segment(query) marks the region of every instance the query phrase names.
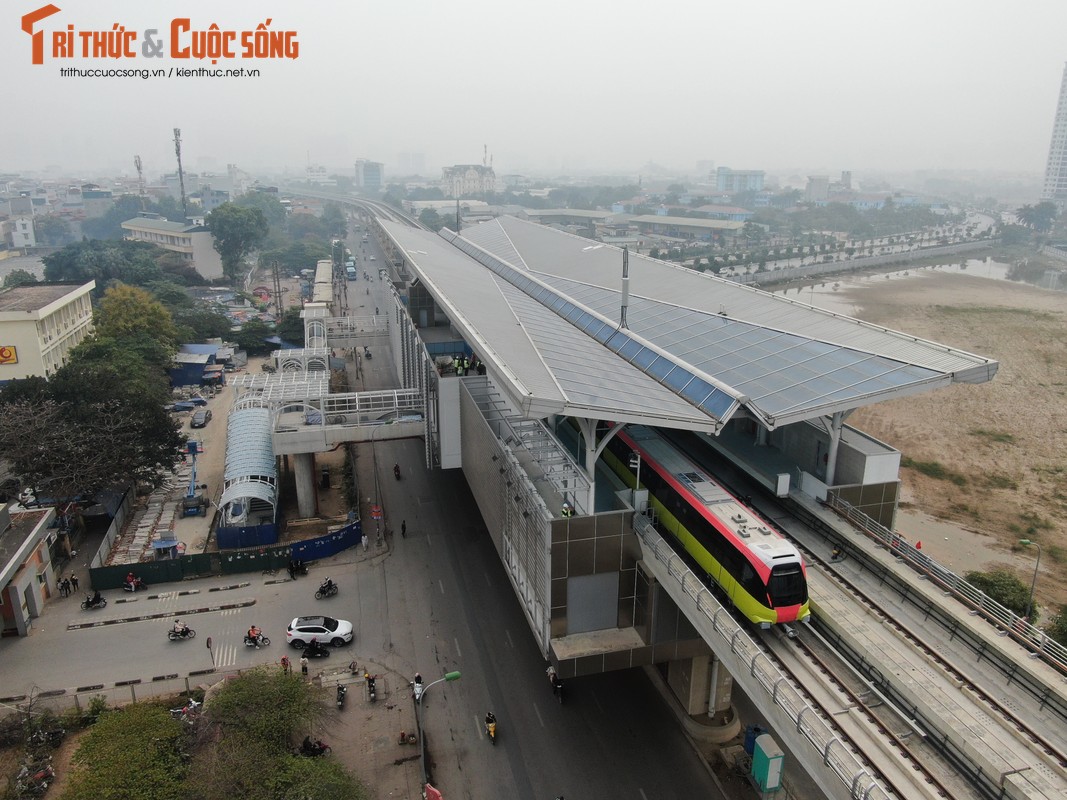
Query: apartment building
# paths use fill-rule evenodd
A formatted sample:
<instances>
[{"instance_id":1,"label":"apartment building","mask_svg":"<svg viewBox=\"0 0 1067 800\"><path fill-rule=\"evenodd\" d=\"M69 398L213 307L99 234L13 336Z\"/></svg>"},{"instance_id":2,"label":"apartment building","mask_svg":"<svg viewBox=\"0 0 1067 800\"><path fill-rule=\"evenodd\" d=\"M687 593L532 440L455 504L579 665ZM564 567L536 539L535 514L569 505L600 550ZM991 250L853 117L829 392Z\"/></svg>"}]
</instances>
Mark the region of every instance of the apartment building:
<instances>
[{"instance_id":1,"label":"apartment building","mask_svg":"<svg viewBox=\"0 0 1067 800\"><path fill-rule=\"evenodd\" d=\"M95 287L95 280L81 285L67 284L31 284L0 290L0 384L13 380L33 376L50 377L66 362L69 352L91 333L93 320L90 294Z\"/></svg>"}]
</instances>

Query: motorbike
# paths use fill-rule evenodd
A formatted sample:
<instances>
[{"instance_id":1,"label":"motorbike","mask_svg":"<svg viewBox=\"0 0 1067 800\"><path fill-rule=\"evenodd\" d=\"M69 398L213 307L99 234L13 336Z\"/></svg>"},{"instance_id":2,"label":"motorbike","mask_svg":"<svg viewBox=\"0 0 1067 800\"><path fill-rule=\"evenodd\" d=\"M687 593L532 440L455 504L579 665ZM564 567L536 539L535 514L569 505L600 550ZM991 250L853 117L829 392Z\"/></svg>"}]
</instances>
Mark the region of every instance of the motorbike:
<instances>
[{"instance_id":1,"label":"motorbike","mask_svg":"<svg viewBox=\"0 0 1067 800\"><path fill-rule=\"evenodd\" d=\"M554 667L550 666L546 671L552 690L553 694L561 705L564 703L564 684L562 680L559 676Z\"/></svg>"},{"instance_id":2,"label":"motorbike","mask_svg":"<svg viewBox=\"0 0 1067 800\"><path fill-rule=\"evenodd\" d=\"M395 478L397 481L401 480L401 472L400 468L398 464L394 464L393 471Z\"/></svg>"},{"instance_id":3,"label":"motorbike","mask_svg":"<svg viewBox=\"0 0 1067 800\"><path fill-rule=\"evenodd\" d=\"M255 638L248 636L247 633L244 637L244 644L251 647L266 646L270 644L270 639L262 634Z\"/></svg>"},{"instance_id":4,"label":"motorbike","mask_svg":"<svg viewBox=\"0 0 1067 800\"><path fill-rule=\"evenodd\" d=\"M187 627L180 631L176 630L173 627L168 630L168 638L170 641L174 641L182 639L191 639L195 637L196 633L194 629Z\"/></svg>"},{"instance_id":5,"label":"motorbike","mask_svg":"<svg viewBox=\"0 0 1067 800\"><path fill-rule=\"evenodd\" d=\"M104 608L107 604L106 598L102 597L97 598L95 602L93 597L87 595L85 600L81 604L82 609Z\"/></svg>"},{"instance_id":6,"label":"motorbike","mask_svg":"<svg viewBox=\"0 0 1067 800\"><path fill-rule=\"evenodd\" d=\"M327 657L331 654L328 648L320 643L314 642L305 646L302 653L303 656L309 658Z\"/></svg>"},{"instance_id":7,"label":"motorbike","mask_svg":"<svg viewBox=\"0 0 1067 800\"><path fill-rule=\"evenodd\" d=\"M181 707L173 708L169 710L170 714L173 719L179 719L187 722L191 724L199 714L202 707L203 703L190 698L187 704Z\"/></svg>"},{"instance_id":8,"label":"motorbike","mask_svg":"<svg viewBox=\"0 0 1067 800\"><path fill-rule=\"evenodd\" d=\"M303 561L297 560L292 561L292 571L294 576L307 576L309 573L307 565Z\"/></svg>"},{"instance_id":9,"label":"motorbike","mask_svg":"<svg viewBox=\"0 0 1067 800\"><path fill-rule=\"evenodd\" d=\"M309 757L315 757L327 755L331 752L331 748L326 744L320 740L311 740L310 737L305 737L300 749L300 754Z\"/></svg>"},{"instance_id":10,"label":"motorbike","mask_svg":"<svg viewBox=\"0 0 1067 800\"><path fill-rule=\"evenodd\" d=\"M376 675L365 674L368 696L371 702L376 702Z\"/></svg>"},{"instance_id":11,"label":"motorbike","mask_svg":"<svg viewBox=\"0 0 1067 800\"><path fill-rule=\"evenodd\" d=\"M140 578L135 578L134 582L127 582L123 583L123 590L129 592L135 592L143 589L147 589L148 585Z\"/></svg>"},{"instance_id":12,"label":"motorbike","mask_svg":"<svg viewBox=\"0 0 1067 800\"><path fill-rule=\"evenodd\" d=\"M39 768L32 768L26 765L22 766L15 779L15 787L20 797L32 794L43 794L55 777L54 769L49 763Z\"/></svg>"},{"instance_id":13,"label":"motorbike","mask_svg":"<svg viewBox=\"0 0 1067 800\"><path fill-rule=\"evenodd\" d=\"M328 580L322 583L315 594L315 599L321 599L334 596L338 593L339 589L338 585L332 582Z\"/></svg>"},{"instance_id":14,"label":"motorbike","mask_svg":"<svg viewBox=\"0 0 1067 800\"><path fill-rule=\"evenodd\" d=\"M424 685L420 674L416 674L415 678L411 684L413 691L413 697L417 704L421 701L421 697L424 691Z\"/></svg>"},{"instance_id":15,"label":"motorbike","mask_svg":"<svg viewBox=\"0 0 1067 800\"><path fill-rule=\"evenodd\" d=\"M347 688L344 684L338 683L337 688L336 704L338 709L342 709L344 704Z\"/></svg>"},{"instance_id":16,"label":"motorbike","mask_svg":"<svg viewBox=\"0 0 1067 800\"><path fill-rule=\"evenodd\" d=\"M364 356L366 360L372 360L372 355L369 349L365 348L364 352Z\"/></svg>"}]
</instances>

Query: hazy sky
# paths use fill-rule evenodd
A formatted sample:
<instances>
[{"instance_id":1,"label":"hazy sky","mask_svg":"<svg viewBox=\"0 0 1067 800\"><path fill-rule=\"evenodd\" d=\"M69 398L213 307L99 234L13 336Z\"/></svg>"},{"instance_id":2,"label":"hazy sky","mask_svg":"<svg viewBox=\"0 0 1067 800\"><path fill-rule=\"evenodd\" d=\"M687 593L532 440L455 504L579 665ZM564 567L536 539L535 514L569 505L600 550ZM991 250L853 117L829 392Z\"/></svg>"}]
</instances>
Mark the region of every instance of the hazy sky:
<instances>
[{"instance_id":1,"label":"hazy sky","mask_svg":"<svg viewBox=\"0 0 1067 800\"><path fill-rule=\"evenodd\" d=\"M650 2L399 0L376 2L249 0L52 0L62 11L36 25L46 32L45 64L31 65L31 37L21 30L21 16L45 5L47 0L4 0L0 18L0 70L5 87L0 128L0 172L60 166L68 170L132 172L133 156L140 153L149 177L175 170L171 129L182 128L184 163L192 172L236 163L249 170L302 170L308 161L347 171L359 156L381 161L395 174L400 152L423 153L428 171L453 163L480 163L487 143L497 172L636 171L648 161L694 173L698 159L740 169L900 170L945 168L1043 172L1067 48L1067 0L893 2L798 0ZM191 17L194 29L252 30L269 16L271 29L297 31L299 58L219 62L142 57L139 43L147 27L166 32L175 17ZM77 30L110 30L116 22L138 33L136 59L52 59L51 32L73 24ZM259 78L61 78L59 68L200 68L260 68Z\"/></svg>"}]
</instances>

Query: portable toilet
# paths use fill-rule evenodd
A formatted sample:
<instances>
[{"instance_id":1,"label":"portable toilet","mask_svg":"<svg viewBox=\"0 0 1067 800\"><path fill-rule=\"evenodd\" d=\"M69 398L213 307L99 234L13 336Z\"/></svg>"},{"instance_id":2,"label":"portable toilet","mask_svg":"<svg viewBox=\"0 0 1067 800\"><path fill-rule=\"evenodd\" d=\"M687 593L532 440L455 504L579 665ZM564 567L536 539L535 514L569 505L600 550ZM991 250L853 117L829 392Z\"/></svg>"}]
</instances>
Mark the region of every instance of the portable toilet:
<instances>
[{"instance_id":1,"label":"portable toilet","mask_svg":"<svg viewBox=\"0 0 1067 800\"><path fill-rule=\"evenodd\" d=\"M784 765L784 752L770 734L762 734L755 738L752 765L752 775L763 792L777 791L780 787Z\"/></svg>"}]
</instances>

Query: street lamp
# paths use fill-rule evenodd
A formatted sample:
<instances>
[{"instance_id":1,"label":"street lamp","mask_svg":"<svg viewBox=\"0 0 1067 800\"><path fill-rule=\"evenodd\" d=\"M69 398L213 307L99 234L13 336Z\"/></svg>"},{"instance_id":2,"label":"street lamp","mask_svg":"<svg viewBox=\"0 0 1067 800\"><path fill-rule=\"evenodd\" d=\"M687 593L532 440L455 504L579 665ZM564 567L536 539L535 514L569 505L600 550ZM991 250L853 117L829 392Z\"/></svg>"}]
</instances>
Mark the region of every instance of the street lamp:
<instances>
[{"instance_id":1,"label":"street lamp","mask_svg":"<svg viewBox=\"0 0 1067 800\"><path fill-rule=\"evenodd\" d=\"M461 673L458 671L452 671L425 686L419 694L417 702L417 718L420 740L420 755L422 775L422 783L424 787L428 784L428 779L426 766L425 737L422 721L422 702L428 691L431 687L444 681L454 681L461 678Z\"/></svg>"},{"instance_id":2,"label":"street lamp","mask_svg":"<svg viewBox=\"0 0 1067 800\"><path fill-rule=\"evenodd\" d=\"M1038 548L1038 553L1034 571L1028 600L1026 609L1025 618L1029 621L1033 603L1034 592L1040 563L1042 549L1040 543L1029 539L1019 539L1019 544L1026 546L1034 545Z\"/></svg>"}]
</instances>

